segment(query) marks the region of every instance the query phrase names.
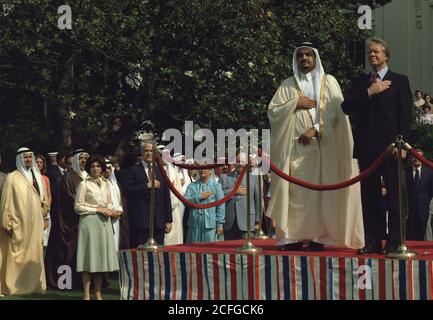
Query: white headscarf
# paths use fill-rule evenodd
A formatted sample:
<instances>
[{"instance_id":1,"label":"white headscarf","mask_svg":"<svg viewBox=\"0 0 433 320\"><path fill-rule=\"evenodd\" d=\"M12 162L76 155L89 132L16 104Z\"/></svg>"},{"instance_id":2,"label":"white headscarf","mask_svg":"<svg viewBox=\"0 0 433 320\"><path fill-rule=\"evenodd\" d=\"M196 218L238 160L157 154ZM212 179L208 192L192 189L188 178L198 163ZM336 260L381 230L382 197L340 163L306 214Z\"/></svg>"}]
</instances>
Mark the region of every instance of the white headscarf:
<instances>
[{"instance_id":1,"label":"white headscarf","mask_svg":"<svg viewBox=\"0 0 433 320\"><path fill-rule=\"evenodd\" d=\"M109 184L111 196L113 204L114 210L119 211L123 211L122 207L121 196L120 190L117 181L117 179L114 172L113 167L111 163L108 159L105 159L106 165L109 170L110 168L110 175L107 180Z\"/></svg>"},{"instance_id":2,"label":"white headscarf","mask_svg":"<svg viewBox=\"0 0 433 320\"><path fill-rule=\"evenodd\" d=\"M36 164L34 154L29 148L23 147L17 150L16 161L16 166L18 171L33 185L33 177L31 171L32 169L36 181L38 185L41 202L44 200L44 185L43 185L40 171ZM24 154L32 154L32 165L30 169L27 169L24 162Z\"/></svg>"},{"instance_id":3,"label":"white headscarf","mask_svg":"<svg viewBox=\"0 0 433 320\"><path fill-rule=\"evenodd\" d=\"M299 49L304 48L310 48L314 51L316 58L316 63L315 67L311 72L315 96L316 97L317 109L315 110L320 110L321 85L323 77L325 74L317 48L312 47L312 43L304 43L299 47L294 50L293 57L293 70L294 76L299 87L302 88L300 84L300 71L298 67L297 57L297 53Z\"/></svg>"},{"instance_id":4,"label":"white headscarf","mask_svg":"<svg viewBox=\"0 0 433 320\"><path fill-rule=\"evenodd\" d=\"M188 176L188 172L187 169L184 169L177 166L173 164L174 167L176 172L180 175L181 175L182 179L184 179L184 184L187 178L185 177ZM178 163L183 163L184 161L185 156L180 153L175 153L173 156L173 160Z\"/></svg>"},{"instance_id":5,"label":"white headscarf","mask_svg":"<svg viewBox=\"0 0 433 320\"><path fill-rule=\"evenodd\" d=\"M72 165L72 167L73 171L77 173L82 179L87 179L85 178L89 175L88 174L85 170L81 170L79 163L79 158L82 153L89 155L84 149L78 149L73 152Z\"/></svg>"}]
</instances>

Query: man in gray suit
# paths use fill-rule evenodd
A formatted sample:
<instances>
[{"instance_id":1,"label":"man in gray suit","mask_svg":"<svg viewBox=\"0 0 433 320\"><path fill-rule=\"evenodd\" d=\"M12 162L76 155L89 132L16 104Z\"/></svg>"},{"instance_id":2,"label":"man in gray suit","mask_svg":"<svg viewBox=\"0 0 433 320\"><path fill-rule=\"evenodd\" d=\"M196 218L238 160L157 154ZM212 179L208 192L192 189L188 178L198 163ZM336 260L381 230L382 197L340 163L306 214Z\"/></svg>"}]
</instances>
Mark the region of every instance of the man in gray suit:
<instances>
[{"instance_id":1,"label":"man in gray suit","mask_svg":"<svg viewBox=\"0 0 433 320\"><path fill-rule=\"evenodd\" d=\"M1 196L1 195L3 187L4 181L5 183L6 174L0 171L0 198ZM1 153L0 156L0 166L2 161L1 160Z\"/></svg>"},{"instance_id":2,"label":"man in gray suit","mask_svg":"<svg viewBox=\"0 0 433 320\"><path fill-rule=\"evenodd\" d=\"M243 238L247 231L247 199L246 176L245 174L241 185L234 197L226 203L225 221L224 228L224 236L225 240L235 240ZM258 229L258 224L260 213L258 209L259 207L259 201L258 176L250 175L250 231L254 231L254 228ZM220 182L222 185L224 196L230 193L234 187L237 178L246 163L246 153L237 153L235 170L221 176Z\"/></svg>"}]
</instances>

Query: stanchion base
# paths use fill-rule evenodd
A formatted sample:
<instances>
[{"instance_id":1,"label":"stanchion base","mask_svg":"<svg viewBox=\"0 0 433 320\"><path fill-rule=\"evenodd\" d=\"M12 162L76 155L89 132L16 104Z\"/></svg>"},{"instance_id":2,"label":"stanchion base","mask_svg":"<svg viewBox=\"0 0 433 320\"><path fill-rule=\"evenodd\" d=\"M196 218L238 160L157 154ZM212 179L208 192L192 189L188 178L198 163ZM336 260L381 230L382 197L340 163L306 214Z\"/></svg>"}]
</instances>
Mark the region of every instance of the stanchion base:
<instances>
[{"instance_id":1,"label":"stanchion base","mask_svg":"<svg viewBox=\"0 0 433 320\"><path fill-rule=\"evenodd\" d=\"M255 235L254 233L253 239L258 240L265 240L269 239L269 236L264 233L263 230L259 230Z\"/></svg>"},{"instance_id":2,"label":"stanchion base","mask_svg":"<svg viewBox=\"0 0 433 320\"><path fill-rule=\"evenodd\" d=\"M417 253L409 251L405 245L400 245L397 250L398 251L392 252L387 254L386 257L392 259L399 259L403 260L407 259L411 259L417 256Z\"/></svg>"},{"instance_id":3,"label":"stanchion base","mask_svg":"<svg viewBox=\"0 0 433 320\"><path fill-rule=\"evenodd\" d=\"M247 254L255 254L263 251L263 249L261 248L256 247L250 242L252 241L246 241L244 245L235 249L236 252Z\"/></svg>"},{"instance_id":4,"label":"stanchion base","mask_svg":"<svg viewBox=\"0 0 433 320\"><path fill-rule=\"evenodd\" d=\"M148 241L144 244L138 246L137 249L139 251L152 251L154 252L162 250L162 246L157 243L154 239L148 239Z\"/></svg>"}]
</instances>

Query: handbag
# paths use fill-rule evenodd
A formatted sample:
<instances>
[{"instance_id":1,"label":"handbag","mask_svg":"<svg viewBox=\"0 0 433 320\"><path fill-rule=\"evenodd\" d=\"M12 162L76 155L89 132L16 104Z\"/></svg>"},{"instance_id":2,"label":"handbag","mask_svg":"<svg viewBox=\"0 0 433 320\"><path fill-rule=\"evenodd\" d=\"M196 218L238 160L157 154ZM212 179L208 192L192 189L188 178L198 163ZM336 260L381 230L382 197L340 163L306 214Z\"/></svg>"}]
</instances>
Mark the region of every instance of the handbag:
<instances>
[{"instance_id":1,"label":"handbag","mask_svg":"<svg viewBox=\"0 0 433 320\"><path fill-rule=\"evenodd\" d=\"M220 241L224 241L224 234L221 234L215 233L215 240L213 241L217 242Z\"/></svg>"}]
</instances>

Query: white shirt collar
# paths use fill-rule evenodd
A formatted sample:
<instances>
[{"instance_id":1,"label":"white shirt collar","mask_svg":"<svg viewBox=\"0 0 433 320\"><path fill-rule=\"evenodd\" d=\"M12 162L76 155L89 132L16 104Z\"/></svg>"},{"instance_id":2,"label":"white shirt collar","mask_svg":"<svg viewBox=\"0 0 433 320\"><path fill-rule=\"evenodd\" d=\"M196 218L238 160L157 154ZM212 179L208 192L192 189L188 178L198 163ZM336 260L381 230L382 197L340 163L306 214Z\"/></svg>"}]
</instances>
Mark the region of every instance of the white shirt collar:
<instances>
[{"instance_id":1,"label":"white shirt collar","mask_svg":"<svg viewBox=\"0 0 433 320\"><path fill-rule=\"evenodd\" d=\"M312 81L312 74L313 73L309 72L306 74L302 72L300 72L300 80L302 80L310 82Z\"/></svg>"},{"instance_id":2,"label":"white shirt collar","mask_svg":"<svg viewBox=\"0 0 433 320\"><path fill-rule=\"evenodd\" d=\"M414 173L416 169L420 169L418 170L421 171L422 165L418 167L412 166L413 171Z\"/></svg>"},{"instance_id":3,"label":"white shirt collar","mask_svg":"<svg viewBox=\"0 0 433 320\"><path fill-rule=\"evenodd\" d=\"M381 80L383 80L385 76L389 69L387 65L385 65L382 69L377 72L377 73Z\"/></svg>"},{"instance_id":4,"label":"white shirt collar","mask_svg":"<svg viewBox=\"0 0 433 320\"><path fill-rule=\"evenodd\" d=\"M143 166L146 170L148 167L147 161L146 163L143 159L142 161Z\"/></svg>"}]
</instances>

